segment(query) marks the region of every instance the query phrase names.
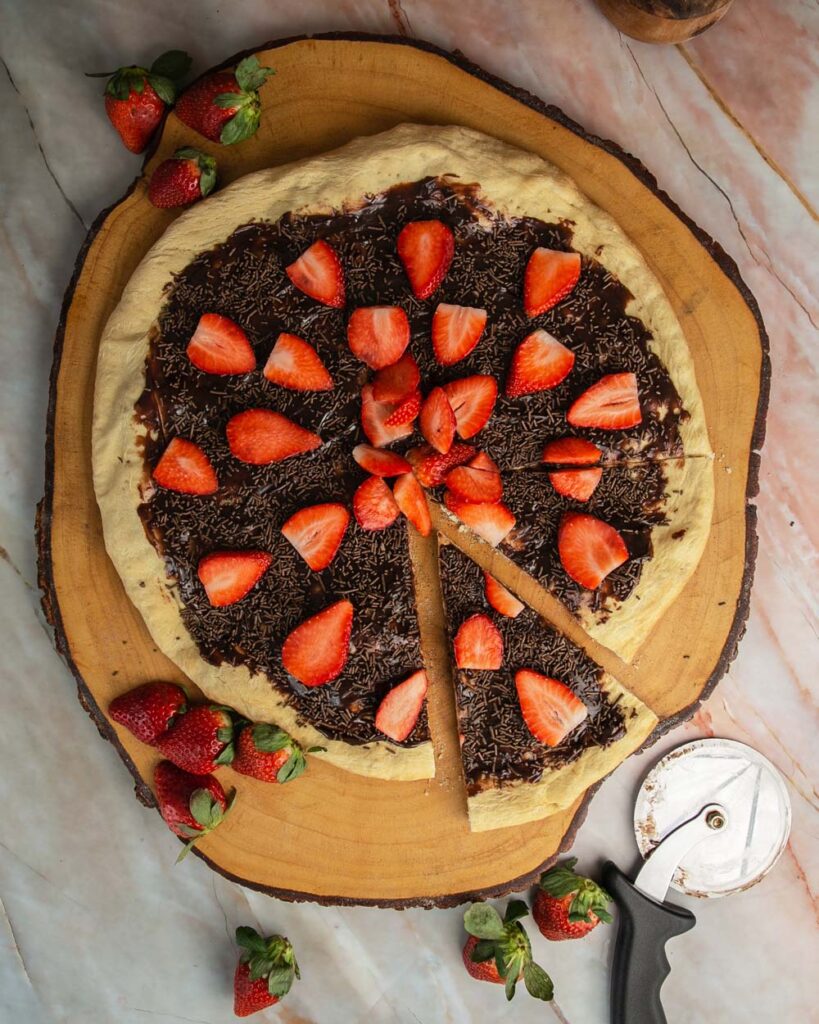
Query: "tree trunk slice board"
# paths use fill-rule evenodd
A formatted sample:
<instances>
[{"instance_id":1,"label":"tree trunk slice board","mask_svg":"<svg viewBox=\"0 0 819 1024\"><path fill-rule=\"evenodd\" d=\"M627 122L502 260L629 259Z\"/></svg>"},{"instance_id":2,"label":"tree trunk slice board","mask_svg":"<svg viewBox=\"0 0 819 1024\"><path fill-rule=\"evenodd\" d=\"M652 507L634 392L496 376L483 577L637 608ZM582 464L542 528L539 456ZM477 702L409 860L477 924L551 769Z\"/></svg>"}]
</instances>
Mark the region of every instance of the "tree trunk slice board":
<instances>
[{"instance_id":1,"label":"tree trunk slice board","mask_svg":"<svg viewBox=\"0 0 819 1024\"><path fill-rule=\"evenodd\" d=\"M630 667L590 641L555 601L539 609L573 637L656 711L662 722L650 740L689 716L726 670L745 625L756 546L754 497L769 382L767 339L757 306L729 257L676 207L641 164L611 143L590 136L558 110L489 75L459 55L398 37L332 34L267 43L255 52L278 73L262 91L262 123L257 137L233 148L212 145L190 133L171 113L140 175L124 198L98 217L78 257L57 331L48 415L45 495L38 512L40 575L45 613L55 630L57 645L77 679L80 700L134 775L138 798L153 807L151 780L158 754L109 722L104 713L112 697L150 678L166 678L196 688L157 650L106 554L91 480L90 439L96 353L103 326L138 262L177 214L154 209L147 200L147 180L156 165L181 145L192 143L217 156L222 184L258 169L331 150L356 136L374 134L403 121L467 125L549 159L571 176L592 200L612 215L640 248L669 295L691 347L716 455L716 501L712 532L699 568ZM427 782L395 783L359 777L312 759L307 775L292 786L272 787L221 769L222 782L239 790L236 806L224 825L202 841L197 853L222 875L282 899L397 907L451 905L521 889L573 841L592 793L561 814L524 826L473 834L468 829L441 608L432 562L435 544L413 541L425 645L432 650L430 704L438 777Z\"/></svg>"},{"instance_id":2,"label":"tree trunk slice board","mask_svg":"<svg viewBox=\"0 0 819 1024\"><path fill-rule=\"evenodd\" d=\"M619 31L644 42L673 44L683 42L701 33L718 22L726 15L733 0L597 0L598 6Z\"/></svg>"}]
</instances>

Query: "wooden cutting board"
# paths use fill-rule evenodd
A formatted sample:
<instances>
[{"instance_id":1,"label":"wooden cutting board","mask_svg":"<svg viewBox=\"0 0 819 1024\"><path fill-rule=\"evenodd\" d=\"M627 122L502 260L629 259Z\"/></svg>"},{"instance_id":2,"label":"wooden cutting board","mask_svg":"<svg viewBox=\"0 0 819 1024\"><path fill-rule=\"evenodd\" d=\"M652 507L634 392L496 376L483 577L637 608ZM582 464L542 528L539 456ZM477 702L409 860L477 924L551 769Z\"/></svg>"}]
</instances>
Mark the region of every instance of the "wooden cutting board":
<instances>
[{"instance_id":1,"label":"wooden cutting board","mask_svg":"<svg viewBox=\"0 0 819 1024\"><path fill-rule=\"evenodd\" d=\"M90 438L96 355L101 331L134 269L177 213L155 210L147 200L146 183L155 166L181 145L194 144L216 155L223 184L255 170L330 150L357 136L378 133L402 121L466 125L543 156L560 167L633 238L667 291L693 352L716 456L716 502L711 537L699 568L631 667L589 643L591 653L654 709L663 722L656 735L689 716L726 670L745 625L756 545L754 497L769 382L767 340L758 309L731 260L664 195L643 166L612 143L590 138L559 111L493 77L461 57L406 39L337 34L268 43L255 52L278 73L263 89L262 125L255 138L233 148L207 144L170 115L153 152L127 196L98 216L78 257L56 337L48 416L46 491L37 516L43 604L62 653L77 679L80 700L135 777L137 796L153 807L150 783L157 754L108 722L104 712L113 696L151 678L166 678L194 686L157 650L106 555L91 479ZM313 759L306 777L287 787L265 785L223 769L223 781L240 790L235 809L222 827L202 842L198 852L221 874L281 898L393 906L443 906L523 888L561 851L570 845L592 794L564 813L526 826L472 835L468 829L439 605L427 601L421 625L435 646L430 712L438 761L438 777L430 782L392 783L356 777ZM576 639L584 635L553 601L542 610ZM430 567L431 545L418 545L419 564ZM159 820L146 821L146 827L163 828ZM177 855L170 839L167 856Z\"/></svg>"}]
</instances>

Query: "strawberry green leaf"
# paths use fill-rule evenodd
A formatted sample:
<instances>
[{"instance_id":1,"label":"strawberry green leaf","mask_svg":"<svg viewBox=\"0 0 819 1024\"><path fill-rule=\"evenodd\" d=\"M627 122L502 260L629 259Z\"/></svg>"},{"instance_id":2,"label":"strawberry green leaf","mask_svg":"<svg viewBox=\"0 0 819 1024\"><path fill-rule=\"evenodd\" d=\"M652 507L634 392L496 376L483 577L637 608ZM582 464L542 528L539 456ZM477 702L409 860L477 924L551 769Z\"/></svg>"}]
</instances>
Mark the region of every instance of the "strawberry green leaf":
<instances>
[{"instance_id":1,"label":"strawberry green leaf","mask_svg":"<svg viewBox=\"0 0 819 1024\"><path fill-rule=\"evenodd\" d=\"M553 984L551 979L547 973L538 965L533 962L529 962L523 969L523 978L527 991L535 998L547 1001L551 1001L553 997Z\"/></svg>"},{"instance_id":2,"label":"strawberry green leaf","mask_svg":"<svg viewBox=\"0 0 819 1024\"><path fill-rule=\"evenodd\" d=\"M475 903L464 914L464 925L468 933L480 939L501 939L504 935L504 924L496 909L488 904L480 903Z\"/></svg>"},{"instance_id":3,"label":"strawberry green leaf","mask_svg":"<svg viewBox=\"0 0 819 1024\"><path fill-rule=\"evenodd\" d=\"M192 64L192 58L183 50L169 50L159 56L152 64L150 70L151 75L161 76L178 83L189 71Z\"/></svg>"},{"instance_id":4,"label":"strawberry green leaf","mask_svg":"<svg viewBox=\"0 0 819 1024\"><path fill-rule=\"evenodd\" d=\"M214 764L221 766L231 764L235 756L235 748L232 741L227 743L221 752L214 760Z\"/></svg>"},{"instance_id":5,"label":"strawberry green leaf","mask_svg":"<svg viewBox=\"0 0 819 1024\"><path fill-rule=\"evenodd\" d=\"M221 818L221 809L208 790L200 788L192 792L189 802L189 809L195 821L204 828L210 828L213 824L214 814L218 811Z\"/></svg>"},{"instance_id":6,"label":"strawberry green leaf","mask_svg":"<svg viewBox=\"0 0 819 1024\"><path fill-rule=\"evenodd\" d=\"M178 827L180 832L184 837L189 838L199 837L202 833L202 830L198 828L194 828L185 824L180 824Z\"/></svg>"},{"instance_id":7,"label":"strawberry green leaf","mask_svg":"<svg viewBox=\"0 0 819 1024\"><path fill-rule=\"evenodd\" d=\"M175 863L178 864L183 860L198 841L201 836L200 832L198 835L188 841L184 846L176 859Z\"/></svg>"},{"instance_id":8,"label":"strawberry green leaf","mask_svg":"<svg viewBox=\"0 0 819 1024\"><path fill-rule=\"evenodd\" d=\"M260 109L257 101L242 106L234 116L224 126L220 135L220 142L225 145L233 145L253 136L258 129L260 117Z\"/></svg>"},{"instance_id":9,"label":"strawberry green leaf","mask_svg":"<svg viewBox=\"0 0 819 1024\"><path fill-rule=\"evenodd\" d=\"M508 905L503 919L505 924L509 924L522 918L529 915L529 911L528 906L522 900L512 900Z\"/></svg>"},{"instance_id":10,"label":"strawberry green leaf","mask_svg":"<svg viewBox=\"0 0 819 1024\"><path fill-rule=\"evenodd\" d=\"M232 109L241 107L244 99L243 94L238 92L218 94L213 100L214 105L222 109Z\"/></svg>"},{"instance_id":11,"label":"strawberry green leaf","mask_svg":"<svg viewBox=\"0 0 819 1024\"><path fill-rule=\"evenodd\" d=\"M280 769L277 773L277 781L281 784L291 781L303 774L306 768L306 761L300 749L296 748L290 757Z\"/></svg>"},{"instance_id":12,"label":"strawberry green leaf","mask_svg":"<svg viewBox=\"0 0 819 1024\"><path fill-rule=\"evenodd\" d=\"M268 984L268 990L271 995L281 998L289 992L294 979L294 970L292 964L283 964L271 968L267 976Z\"/></svg>"},{"instance_id":13,"label":"strawberry green leaf","mask_svg":"<svg viewBox=\"0 0 819 1024\"><path fill-rule=\"evenodd\" d=\"M176 96L176 89L174 83L170 78L160 75L156 75L152 73L148 77L148 81L154 90L166 105L171 105L175 102Z\"/></svg>"},{"instance_id":14,"label":"strawberry green leaf","mask_svg":"<svg viewBox=\"0 0 819 1024\"><path fill-rule=\"evenodd\" d=\"M292 742L291 737L283 730L267 724L261 723L253 726L253 741L257 750L264 752L272 753L285 748Z\"/></svg>"},{"instance_id":15,"label":"strawberry green leaf","mask_svg":"<svg viewBox=\"0 0 819 1024\"><path fill-rule=\"evenodd\" d=\"M275 73L274 69L260 66L258 60L254 55L242 60L235 70L235 77L242 89L248 92L256 91L263 85L267 78Z\"/></svg>"},{"instance_id":16,"label":"strawberry green leaf","mask_svg":"<svg viewBox=\"0 0 819 1024\"><path fill-rule=\"evenodd\" d=\"M307 752L311 753L326 752L328 748L321 746L312 746L307 748Z\"/></svg>"},{"instance_id":17,"label":"strawberry green leaf","mask_svg":"<svg viewBox=\"0 0 819 1024\"><path fill-rule=\"evenodd\" d=\"M485 962L495 957L495 941L482 939L477 942L470 955L471 960L476 963L480 963Z\"/></svg>"},{"instance_id":18,"label":"strawberry green leaf","mask_svg":"<svg viewBox=\"0 0 819 1024\"><path fill-rule=\"evenodd\" d=\"M252 927L246 926L241 926L236 929L235 938L238 945L249 952L254 952L264 954L267 949L267 944L262 936L259 935Z\"/></svg>"},{"instance_id":19,"label":"strawberry green leaf","mask_svg":"<svg viewBox=\"0 0 819 1024\"><path fill-rule=\"evenodd\" d=\"M515 994L517 979L517 974L510 971L505 980L505 993L507 1001L511 1001Z\"/></svg>"}]
</instances>

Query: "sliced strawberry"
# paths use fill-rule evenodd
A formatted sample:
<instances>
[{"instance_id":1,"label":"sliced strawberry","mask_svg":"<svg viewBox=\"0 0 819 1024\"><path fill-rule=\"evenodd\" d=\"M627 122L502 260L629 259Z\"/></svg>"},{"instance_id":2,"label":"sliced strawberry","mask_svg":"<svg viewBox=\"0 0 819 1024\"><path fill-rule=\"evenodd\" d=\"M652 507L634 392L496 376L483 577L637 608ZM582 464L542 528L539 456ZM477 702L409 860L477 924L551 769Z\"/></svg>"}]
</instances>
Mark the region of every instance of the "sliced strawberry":
<instances>
[{"instance_id":1,"label":"sliced strawberry","mask_svg":"<svg viewBox=\"0 0 819 1024\"><path fill-rule=\"evenodd\" d=\"M347 329L348 345L353 354L374 370L380 370L398 361L402 356L410 341L410 326L406 313L398 306L374 306L355 309L349 319Z\"/></svg>"},{"instance_id":2,"label":"sliced strawberry","mask_svg":"<svg viewBox=\"0 0 819 1024\"><path fill-rule=\"evenodd\" d=\"M242 599L256 584L268 569L272 561L272 557L269 553L260 551L218 551L204 556L198 563L198 576L206 591L210 604L215 607L228 606Z\"/></svg>"},{"instance_id":3,"label":"sliced strawberry","mask_svg":"<svg viewBox=\"0 0 819 1024\"><path fill-rule=\"evenodd\" d=\"M411 284L413 292L418 299L425 299L430 297L440 285L446 275L454 254L454 237L451 229L439 220L409 222L400 232L397 241L397 250Z\"/></svg>"},{"instance_id":4,"label":"sliced strawberry","mask_svg":"<svg viewBox=\"0 0 819 1024\"><path fill-rule=\"evenodd\" d=\"M602 476L602 468L598 467L584 469L576 469L555 471L548 474L551 483L557 493L581 502L588 501L597 487Z\"/></svg>"},{"instance_id":5,"label":"sliced strawberry","mask_svg":"<svg viewBox=\"0 0 819 1024\"><path fill-rule=\"evenodd\" d=\"M429 444L412 449L407 453L407 457L419 482L426 487L436 487L443 483L447 473L454 467L467 462L476 454L473 446L455 443L445 455L437 452Z\"/></svg>"},{"instance_id":6,"label":"sliced strawberry","mask_svg":"<svg viewBox=\"0 0 819 1024\"><path fill-rule=\"evenodd\" d=\"M263 374L271 382L295 391L314 391L333 390L334 384L331 376L313 347L299 336L282 332L279 336L264 367Z\"/></svg>"},{"instance_id":7,"label":"sliced strawberry","mask_svg":"<svg viewBox=\"0 0 819 1024\"><path fill-rule=\"evenodd\" d=\"M373 380L373 397L380 402L398 402L417 390L420 380L420 371L416 362L411 353L405 352L398 361L378 371Z\"/></svg>"},{"instance_id":8,"label":"sliced strawberry","mask_svg":"<svg viewBox=\"0 0 819 1024\"><path fill-rule=\"evenodd\" d=\"M282 534L291 543L312 570L321 571L331 564L337 552L347 528L350 516L346 508L338 503L326 503L303 508L290 517L281 527Z\"/></svg>"},{"instance_id":9,"label":"sliced strawberry","mask_svg":"<svg viewBox=\"0 0 819 1024\"><path fill-rule=\"evenodd\" d=\"M152 473L154 481L166 489L188 494L203 495L215 493L218 489L218 481L211 463L204 451L196 444L188 440L178 437L171 440Z\"/></svg>"},{"instance_id":10,"label":"sliced strawberry","mask_svg":"<svg viewBox=\"0 0 819 1024\"><path fill-rule=\"evenodd\" d=\"M407 423L395 425L388 425L387 421L396 410L396 406L391 403L377 402L373 397L373 389L371 385L365 385L362 389L361 395L362 405L361 415L363 431L372 445L380 448L413 434L413 423Z\"/></svg>"},{"instance_id":11,"label":"sliced strawberry","mask_svg":"<svg viewBox=\"0 0 819 1024\"><path fill-rule=\"evenodd\" d=\"M295 287L322 304L336 308L342 308L345 303L345 288L343 271L339 257L333 248L326 241L320 240L314 243L295 261L286 268L287 275Z\"/></svg>"},{"instance_id":12,"label":"sliced strawberry","mask_svg":"<svg viewBox=\"0 0 819 1024\"><path fill-rule=\"evenodd\" d=\"M186 351L191 363L202 371L216 375L244 374L256 368L256 358L248 338L244 331L235 323L226 317L212 313L206 313L201 316L196 329L188 344Z\"/></svg>"},{"instance_id":13,"label":"sliced strawberry","mask_svg":"<svg viewBox=\"0 0 819 1024\"><path fill-rule=\"evenodd\" d=\"M550 309L572 292L578 281L581 269L581 259L579 253L550 250L540 247L533 252L527 264L524 279L524 306L528 317L534 317Z\"/></svg>"},{"instance_id":14,"label":"sliced strawberry","mask_svg":"<svg viewBox=\"0 0 819 1024\"><path fill-rule=\"evenodd\" d=\"M461 438L468 439L478 433L486 424L491 416L497 398L498 386L494 378L487 375L475 375L448 383L443 386L455 415L457 432Z\"/></svg>"},{"instance_id":15,"label":"sliced strawberry","mask_svg":"<svg viewBox=\"0 0 819 1024\"><path fill-rule=\"evenodd\" d=\"M543 463L574 465L597 465L601 460L603 452L597 445L583 438L565 437L546 444L543 451L542 459Z\"/></svg>"},{"instance_id":16,"label":"sliced strawberry","mask_svg":"<svg viewBox=\"0 0 819 1024\"><path fill-rule=\"evenodd\" d=\"M416 390L401 400L394 406L394 410L386 419L385 423L386 427L400 426L413 423L418 416L422 406L423 400L421 392Z\"/></svg>"},{"instance_id":17,"label":"sliced strawberry","mask_svg":"<svg viewBox=\"0 0 819 1024\"><path fill-rule=\"evenodd\" d=\"M377 448L364 444L355 447L352 452L353 457L359 466L367 472L375 476L384 477L391 477L406 473L411 471L411 466L405 459L396 453Z\"/></svg>"},{"instance_id":18,"label":"sliced strawberry","mask_svg":"<svg viewBox=\"0 0 819 1024\"><path fill-rule=\"evenodd\" d=\"M428 680L425 670L418 670L388 692L380 704L375 717L375 725L378 730L396 742L403 742L411 734L421 712L428 688Z\"/></svg>"},{"instance_id":19,"label":"sliced strawberry","mask_svg":"<svg viewBox=\"0 0 819 1024\"><path fill-rule=\"evenodd\" d=\"M494 547L502 542L515 525L516 519L507 506L501 502L476 504L465 501L450 492L445 492L445 506L477 535Z\"/></svg>"},{"instance_id":20,"label":"sliced strawberry","mask_svg":"<svg viewBox=\"0 0 819 1024\"><path fill-rule=\"evenodd\" d=\"M358 487L353 497L353 510L356 520L362 528L371 531L381 531L392 525L399 514L399 509L388 486L381 477L370 476Z\"/></svg>"},{"instance_id":21,"label":"sliced strawberry","mask_svg":"<svg viewBox=\"0 0 819 1024\"><path fill-rule=\"evenodd\" d=\"M413 473L407 473L398 477L393 486L393 495L398 508L422 536L427 537L431 530L431 520L426 497L417 479Z\"/></svg>"},{"instance_id":22,"label":"sliced strawberry","mask_svg":"<svg viewBox=\"0 0 819 1024\"><path fill-rule=\"evenodd\" d=\"M577 398L568 411L567 418L569 423L577 427L595 427L606 430L624 429L639 424L642 420L636 375L632 373L626 372L604 376Z\"/></svg>"},{"instance_id":23,"label":"sliced strawberry","mask_svg":"<svg viewBox=\"0 0 819 1024\"><path fill-rule=\"evenodd\" d=\"M308 687L320 686L339 676L347 661L354 611L353 605L348 600L340 600L304 621L289 634L282 647L282 663L287 672Z\"/></svg>"},{"instance_id":24,"label":"sliced strawberry","mask_svg":"<svg viewBox=\"0 0 819 1024\"><path fill-rule=\"evenodd\" d=\"M503 658L503 641L500 633L489 617L482 613L471 615L459 628L454 640L455 661L458 667L463 669L496 670L501 667Z\"/></svg>"},{"instance_id":25,"label":"sliced strawberry","mask_svg":"<svg viewBox=\"0 0 819 1024\"><path fill-rule=\"evenodd\" d=\"M432 340L435 357L439 364L446 366L452 365L464 358L475 348L486 326L487 314L486 309L440 303L434 314L432 324Z\"/></svg>"},{"instance_id":26,"label":"sliced strawberry","mask_svg":"<svg viewBox=\"0 0 819 1024\"><path fill-rule=\"evenodd\" d=\"M584 703L562 682L529 670L520 670L515 673L515 683L522 714L527 727L531 733L539 742L551 747L556 746L587 717L588 711Z\"/></svg>"},{"instance_id":27,"label":"sliced strawberry","mask_svg":"<svg viewBox=\"0 0 819 1024\"><path fill-rule=\"evenodd\" d=\"M445 454L450 450L454 439L456 420L445 391L439 387L435 387L429 394L422 405L419 422L421 432L427 441L440 453Z\"/></svg>"},{"instance_id":28,"label":"sliced strawberry","mask_svg":"<svg viewBox=\"0 0 819 1024\"><path fill-rule=\"evenodd\" d=\"M629 555L627 547L620 533L612 526L588 514L569 512L562 517L558 532L558 552L563 567L571 578L587 589L595 589L609 573L628 560Z\"/></svg>"},{"instance_id":29,"label":"sliced strawberry","mask_svg":"<svg viewBox=\"0 0 819 1024\"><path fill-rule=\"evenodd\" d=\"M519 600L506 588L487 572L484 572L485 582L485 596L491 607L500 614L515 619L525 608L524 604Z\"/></svg>"},{"instance_id":30,"label":"sliced strawberry","mask_svg":"<svg viewBox=\"0 0 819 1024\"><path fill-rule=\"evenodd\" d=\"M234 457L245 463L262 465L281 461L295 455L319 448L322 442L320 437L296 424L279 413L264 409L251 409L233 416L226 426L228 444Z\"/></svg>"},{"instance_id":31,"label":"sliced strawberry","mask_svg":"<svg viewBox=\"0 0 819 1024\"><path fill-rule=\"evenodd\" d=\"M557 339L544 330L537 330L528 335L520 344L515 351L506 384L506 393L510 398L534 393L554 387L564 379L572 369L575 359L574 353L566 347Z\"/></svg>"},{"instance_id":32,"label":"sliced strawberry","mask_svg":"<svg viewBox=\"0 0 819 1024\"><path fill-rule=\"evenodd\" d=\"M479 453L467 465L458 467L450 471L445 478L446 485L455 496L471 503L494 503L500 501L503 491L501 476L497 466L485 453Z\"/></svg>"}]
</instances>

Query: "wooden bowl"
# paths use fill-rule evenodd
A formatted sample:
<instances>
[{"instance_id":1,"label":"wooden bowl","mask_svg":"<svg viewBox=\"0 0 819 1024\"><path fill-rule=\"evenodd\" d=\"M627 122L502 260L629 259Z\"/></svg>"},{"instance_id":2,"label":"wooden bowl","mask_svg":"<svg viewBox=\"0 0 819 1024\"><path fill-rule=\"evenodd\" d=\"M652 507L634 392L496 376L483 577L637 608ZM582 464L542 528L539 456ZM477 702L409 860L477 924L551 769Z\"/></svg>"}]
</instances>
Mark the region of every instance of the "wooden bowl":
<instances>
[{"instance_id":1,"label":"wooden bowl","mask_svg":"<svg viewBox=\"0 0 819 1024\"><path fill-rule=\"evenodd\" d=\"M679 43L703 32L723 18L734 0L596 0L603 12L621 32L641 41L653 43Z\"/></svg>"}]
</instances>

